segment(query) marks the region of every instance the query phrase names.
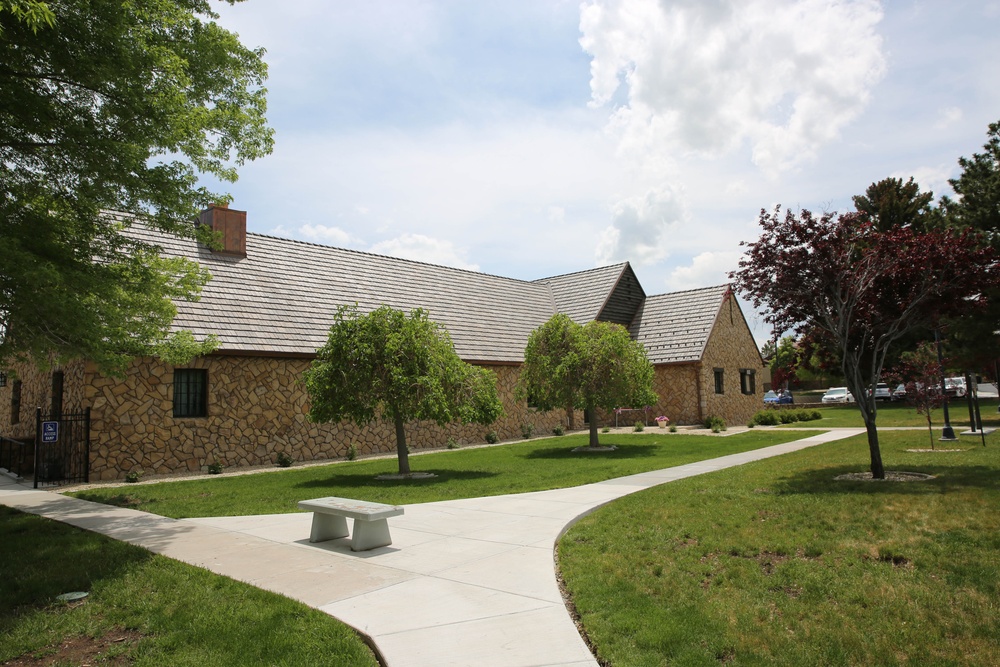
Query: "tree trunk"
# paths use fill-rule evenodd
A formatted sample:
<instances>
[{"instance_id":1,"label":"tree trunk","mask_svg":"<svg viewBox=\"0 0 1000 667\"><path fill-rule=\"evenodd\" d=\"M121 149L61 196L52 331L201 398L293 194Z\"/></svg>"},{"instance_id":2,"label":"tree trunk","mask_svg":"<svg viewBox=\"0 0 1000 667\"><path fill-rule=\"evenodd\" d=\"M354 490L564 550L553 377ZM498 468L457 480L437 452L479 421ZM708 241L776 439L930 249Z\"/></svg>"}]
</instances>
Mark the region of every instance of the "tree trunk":
<instances>
[{"instance_id":1,"label":"tree trunk","mask_svg":"<svg viewBox=\"0 0 1000 667\"><path fill-rule=\"evenodd\" d=\"M599 442L597 421L596 416L596 412L593 405L589 403L587 410L590 417L589 430L589 447L596 447L600 446Z\"/></svg>"},{"instance_id":2,"label":"tree trunk","mask_svg":"<svg viewBox=\"0 0 1000 667\"><path fill-rule=\"evenodd\" d=\"M877 429L874 419L869 420L866 415L865 421L871 460L871 472L874 479L885 479L885 472L881 457Z\"/></svg>"},{"instance_id":3,"label":"tree trunk","mask_svg":"<svg viewBox=\"0 0 1000 667\"><path fill-rule=\"evenodd\" d=\"M928 409L927 413L928 431L932 450L935 449L932 426L932 422L930 414L930 410Z\"/></svg>"},{"instance_id":4,"label":"tree trunk","mask_svg":"<svg viewBox=\"0 0 1000 667\"><path fill-rule=\"evenodd\" d=\"M402 417L395 413L393 419L395 428L397 445L397 453L399 474L410 474L410 468L408 460L408 449L406 443L404 424Z\"/></svg>"},{"instance_id":5,"label":"tree trunk","mask_svg":"<svg viewBox=\"0 0 1000 667\"><path fill-rule=\"evenodd\" d=\"M568 420L568 428L571 432L575 428L574 424L575 420L575 412L572 404L566 408Z\"/></svg>"}]
</instances>

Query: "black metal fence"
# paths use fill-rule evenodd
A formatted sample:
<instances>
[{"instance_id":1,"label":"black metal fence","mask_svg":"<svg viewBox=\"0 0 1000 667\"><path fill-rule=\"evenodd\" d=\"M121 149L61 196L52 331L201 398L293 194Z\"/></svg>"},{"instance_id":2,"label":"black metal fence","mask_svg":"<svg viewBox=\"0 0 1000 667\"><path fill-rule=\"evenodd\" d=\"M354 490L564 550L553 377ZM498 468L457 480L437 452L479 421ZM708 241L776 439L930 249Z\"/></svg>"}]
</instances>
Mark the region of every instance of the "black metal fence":
<instances>
[{"instance_id":1,"label":"black metal fence","mask_svg":"<svg viewBox=\"0 0 1000 667\"><path fill-rule=\"evenodd\" d=\"M0 437L0 468L5 470L19 477L27 477L33 473L34 450L34 442L30 440L21 440L4 437Z\"/></svg>"},{"instance_id":2,"label":"black metal fence","mask_svg":"<svg viewBox=\"0 0 1000 667\"><path fill-rule=\"evenodd\" d=\"M73 483L89 483L90 427L90 408L86 408L82 412L51 415L44 420L41 409L36 410L36 432L34 454L34 487Z\"/></svg>"}]
</instances>

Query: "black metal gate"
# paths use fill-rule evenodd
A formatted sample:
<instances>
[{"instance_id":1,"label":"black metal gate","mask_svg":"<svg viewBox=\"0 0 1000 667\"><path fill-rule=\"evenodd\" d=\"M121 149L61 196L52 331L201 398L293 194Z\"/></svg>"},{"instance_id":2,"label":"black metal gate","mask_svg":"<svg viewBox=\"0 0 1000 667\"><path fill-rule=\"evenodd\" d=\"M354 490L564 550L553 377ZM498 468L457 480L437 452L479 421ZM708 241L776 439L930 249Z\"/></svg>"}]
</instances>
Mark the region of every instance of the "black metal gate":
<instances>
[{"instance_id":1,"label":"black metal gate","mask_svg":"<svg viewBox=\"0 0 1000 667\"><path fill-rule=\"evenodd\" d=\"M40 407L36 412L36 429L34 463L34 486L89 482L90 426L90 407L79 413L65 413L53 415L44 420Z\"/></svg>"}]
</instances>

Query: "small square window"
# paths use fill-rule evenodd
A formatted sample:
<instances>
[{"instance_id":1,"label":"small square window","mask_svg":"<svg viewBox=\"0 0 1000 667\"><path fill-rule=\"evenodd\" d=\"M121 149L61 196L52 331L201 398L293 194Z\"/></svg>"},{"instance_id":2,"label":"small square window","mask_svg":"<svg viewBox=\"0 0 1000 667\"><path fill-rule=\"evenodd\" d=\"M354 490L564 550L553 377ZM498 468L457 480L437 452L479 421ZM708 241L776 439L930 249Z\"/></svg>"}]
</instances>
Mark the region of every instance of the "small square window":
<instances>
[{"instance_id":1,"label":"small square window","mask_svg":"<svg viewBox=\"0 0 1000 667\"><path fill-rule=\"evenodd\" d=\"M741 377L741 391L743 394L752 395L756 393L755 378L755 370L751 369L741 369L740 373Z\"/></svg>"},{"instance_id":2,"label":"small square window","mask_svg":"<svg viewBox=\"0 0 1000 667\"><path fill-rule=\"evenodd\" d=\"M173 401L173 417L178 418L184 418L203 417L207 416L207 369L175 369L174 374Z\"/></svg>"},{"instance_id":3,"label":"small square window","mask_svg":"<svg viewBox=\"0 0 1000 667\"><path fill-rule=\"evenodd\" d=\"M724 370L720 368L714 368L714 374L715 394L724 394Z\"/></svg>"}]
</instances>

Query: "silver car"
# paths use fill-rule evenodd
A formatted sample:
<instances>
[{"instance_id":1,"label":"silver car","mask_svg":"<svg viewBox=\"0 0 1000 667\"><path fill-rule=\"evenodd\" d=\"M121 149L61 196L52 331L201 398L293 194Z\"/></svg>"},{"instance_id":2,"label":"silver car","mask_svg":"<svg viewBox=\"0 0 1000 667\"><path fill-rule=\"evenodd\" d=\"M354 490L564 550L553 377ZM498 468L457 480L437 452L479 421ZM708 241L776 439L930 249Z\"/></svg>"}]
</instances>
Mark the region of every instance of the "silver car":
<instances>
[{"instance_id":1,"label":"silver car","mask_svg":"<svg viewBox=\"0 0 1000 667\"><path fill-rule=\"evenodd\" d=\"M845 403L854 402L854 398L850 391L845 387L835 387L827 390L821 400L824 403Z\"/></svg>"}]
</instances>

